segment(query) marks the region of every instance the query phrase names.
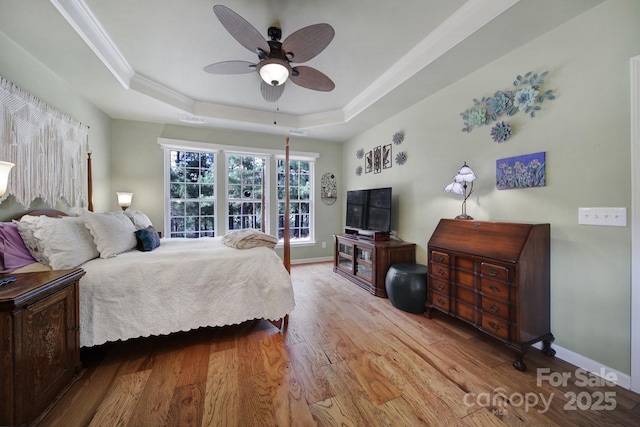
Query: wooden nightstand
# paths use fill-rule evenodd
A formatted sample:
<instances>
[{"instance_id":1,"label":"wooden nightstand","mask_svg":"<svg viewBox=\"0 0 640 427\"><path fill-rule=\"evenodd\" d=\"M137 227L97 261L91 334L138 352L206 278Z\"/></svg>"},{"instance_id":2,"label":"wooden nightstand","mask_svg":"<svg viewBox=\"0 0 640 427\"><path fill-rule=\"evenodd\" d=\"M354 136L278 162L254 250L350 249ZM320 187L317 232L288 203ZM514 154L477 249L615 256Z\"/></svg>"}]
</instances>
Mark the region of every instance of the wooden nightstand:
<instances>
[{"instance_id":1,"label":"wooden nightstand","mask_svg":"<svg viewBox=\"0 0 640 427\"><path fill-rule=\"evenodd\" d=\"M81 367L79 348L79 311L78 282L85 273L83 269L71 269L35 273L15 274L16 281L0 286L0 403L0 425L19 425L31 423L46 408L80 371Z\"/></svg>"}]
</instances>

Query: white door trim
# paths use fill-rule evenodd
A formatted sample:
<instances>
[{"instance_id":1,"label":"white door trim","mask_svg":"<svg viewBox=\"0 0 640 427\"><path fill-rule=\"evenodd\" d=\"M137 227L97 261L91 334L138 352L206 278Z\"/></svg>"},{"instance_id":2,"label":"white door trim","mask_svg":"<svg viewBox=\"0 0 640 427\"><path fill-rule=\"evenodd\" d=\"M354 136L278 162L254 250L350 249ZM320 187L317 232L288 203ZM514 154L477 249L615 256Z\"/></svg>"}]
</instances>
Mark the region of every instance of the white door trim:
<instances>
[{"instance_id":1,"label":"white door trim","mask_svg":"<svg viewBox=\"0 0 640 427\"><path fill-rule=\"evenodd\" d=\"M631 262L631 372L631 390L640 394L640 56L631 57L630 63L631 133L631 221L632 245Z\"/></svg>"}]
</instances>

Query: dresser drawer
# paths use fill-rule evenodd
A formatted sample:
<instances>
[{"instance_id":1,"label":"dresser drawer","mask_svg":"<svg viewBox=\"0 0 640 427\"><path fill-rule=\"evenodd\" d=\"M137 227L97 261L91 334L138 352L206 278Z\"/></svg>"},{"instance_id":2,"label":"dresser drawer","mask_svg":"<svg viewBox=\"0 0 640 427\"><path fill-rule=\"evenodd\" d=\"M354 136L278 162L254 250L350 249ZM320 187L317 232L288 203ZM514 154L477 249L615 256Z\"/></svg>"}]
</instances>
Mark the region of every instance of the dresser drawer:
<instances>
[{"instance_id":1,"label":"dresser drawer","mask_svg":"<svg viewBox=\"0 0 640 427\"><path fill-rule=\"evenodd\" d=\"M430 288L434 291L442 293L448 295L449 293L449 283L450 282L432 278L430 281Z\"/></svg>"},{"instance_id":2,"label":"dresser drawer","mask_svg":"<svg viewBox=\"0 0 640 427\"><path fill-rule=\"evenodd\" d=\"M460 300L472 305L475 305L476 301L476 294L473 290L465 288L461 286L456 286L454 291L456 299Z\"/></svg>"},{"instance_id":3,"label":"dresser drawer","mask_svg":"<svg viewBox=\"0 0 640 427\"><path fill-rule=\"evenodd\" d=\"M449 278L449 268L446 266L438 264L431 264L430 269L431 267L431 275L435 278L436 278L444 280L448 280Z\"/></svg>"},{"instance_id":4,"label":"dresser drawer","mask_svg":"<svg viewBox=\"0 0 640 427\"><path fill-rule=\"evenodd\" d=\"M434 291L432 295L432 299L431 303L442 310L449 312L450 310L450 300L448 296L435 292Z\"/></svg>"},{"instance_id":5,"label":"dresser drawer","mask_svg":"<svg viewBox=\"0 0 640 427\"><path fill-rule=\"evenodd\" d=\"M504 301L496 300L491 298L483 297L482 300L482 308L484 313L488 313L496 316L509 321L509 305Z\"/></svg>"},{"instance_id":6,"label":"dresser drawer","mask_svg":"<svg viewBox=\"0 0 640 427\"><path fill-rule=\"evenodd\" d=\"M505 339L509 339L509 325L507 321L503 319L483 313L482 316L482 328L489 332Z\"/></svg>"},{"instance_id":7,"label":"dresser drawer","mask_svg":"<svg viewBox=\"0 0 640 427\"><path fill-rule=\"evenodd\" d=\"M473 324L477 323L477 319L476 317L478 313L474 306L463 302L459 300L456 303L455 314L460 318L469 322Z\"/></svg>"},{"instance_id":8,"label":"dresser drawer","mask_svg":"<svg viewBox=\"0 0 640 427\"><path fill-rule=\"evenodd\" d=\"M449 264L449 254L441 252L436 251L432 251L431 254L431 261L436 263Z\"/></svg>"},{"instance_id":9,"label":"dresser drawer","mask_svg":"<svg viewBox=\"0 0 640 427\"><path fill-rule=\"evenodd\" d=\"M493 279L508 282L509 278L509 270L505 267L483 262L481 265L481 271L482 277L492 278Z\"/></svg>"},{"instance_id":10,"label":"dresser drawer","mask_svg":"<svg viewBox=\"0 0 640 427\"><path fill-rule=\"evenodd\" d=\"M507 301L509 300L509 286L505 283L487 279L483 278L481 283L481 287L483 295L487 295L500 300Z\"/></svg>"}]
</instances>

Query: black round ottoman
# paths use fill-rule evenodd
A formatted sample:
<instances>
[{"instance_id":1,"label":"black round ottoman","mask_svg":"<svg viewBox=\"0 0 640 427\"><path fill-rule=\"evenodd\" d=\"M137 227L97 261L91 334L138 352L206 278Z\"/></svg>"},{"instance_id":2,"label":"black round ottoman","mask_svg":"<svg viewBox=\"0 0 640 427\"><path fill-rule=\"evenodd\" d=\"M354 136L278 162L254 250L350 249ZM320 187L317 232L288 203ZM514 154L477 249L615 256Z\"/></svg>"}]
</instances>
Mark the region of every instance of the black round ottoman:
<instances>
[{"instance_id":1,"label":"black round ottoman","mask_svg":"<svg viewBox=\"0 0 640 427\"><path fill-rule=\"evenodd\" d=\"M425 312L425 304L427 296L427 266L419 264L393 264L388 271L385 280L385 286L387 294L393 306L404 311L420 314Z\"/></svg>"}]
</instances>

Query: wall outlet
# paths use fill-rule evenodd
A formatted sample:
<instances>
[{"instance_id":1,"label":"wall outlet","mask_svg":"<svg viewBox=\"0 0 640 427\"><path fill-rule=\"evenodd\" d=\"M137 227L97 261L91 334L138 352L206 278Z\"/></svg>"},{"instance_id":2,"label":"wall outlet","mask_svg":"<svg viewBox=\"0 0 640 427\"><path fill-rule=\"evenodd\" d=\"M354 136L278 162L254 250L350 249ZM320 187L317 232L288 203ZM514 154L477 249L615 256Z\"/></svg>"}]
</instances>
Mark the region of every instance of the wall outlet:
<instances>
[{"instance_id":1,"label":"wall outlet","mask_svg":"<svg viewBox=\"0 0 640 427\"><path fill-rule=\"evenodd\" d=\"M627 227L627 219L626 208L622 207L580 207L578 213L578 224L587 225L614 226Z\"/></svg>"},{"instance_id":2,"label":"wall outlet","mask_svg":"<svg viewBox=\"0 0 640 427\"><path fill-rule=\"evenodd\" d=\"M326 247L326 242L322 242L322 245L321 245L324 250L327 246Z\"/></svg>"}]
</instances>

